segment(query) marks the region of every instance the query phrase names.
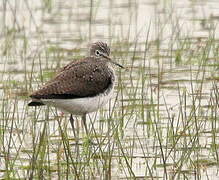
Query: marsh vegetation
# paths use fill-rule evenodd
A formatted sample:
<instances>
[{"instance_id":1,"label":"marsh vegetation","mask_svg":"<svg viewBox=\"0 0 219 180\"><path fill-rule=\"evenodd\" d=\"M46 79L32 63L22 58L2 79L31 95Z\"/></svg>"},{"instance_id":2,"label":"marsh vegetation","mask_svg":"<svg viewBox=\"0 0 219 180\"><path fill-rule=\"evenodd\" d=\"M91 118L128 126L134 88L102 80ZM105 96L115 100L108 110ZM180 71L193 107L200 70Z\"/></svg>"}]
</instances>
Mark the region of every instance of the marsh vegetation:
<instances>
[{"instance_id":1,"label":"marsh vegetation","mask_svg":"<svg viewBox=\"0 0 219 180\"><path fill-rule=\"evenodd\" d=\"M219 3L213 0L203 1L164 1L149 0L109 1L83 1L41 0L37 1L17 0L1 0L0 5L0 82L0 179L172 179L219 179L219 153L218 149L219 143L219 91L218 87L219 75L219 26ZM89 136L85 134L80 117L76 117L76 138L71 128L68 115L52 107L31 108L27 106L29 100L28 94L51 78L57 69L75 59L81 58L87 55L89 42L94 42L99 40L107 42L111 48L111 57L127 68L127 72L117 68L117 82L115 96L107 106L88 116ZM89 145L89 138L96 144Z\"/></svg>"}]
</instances>

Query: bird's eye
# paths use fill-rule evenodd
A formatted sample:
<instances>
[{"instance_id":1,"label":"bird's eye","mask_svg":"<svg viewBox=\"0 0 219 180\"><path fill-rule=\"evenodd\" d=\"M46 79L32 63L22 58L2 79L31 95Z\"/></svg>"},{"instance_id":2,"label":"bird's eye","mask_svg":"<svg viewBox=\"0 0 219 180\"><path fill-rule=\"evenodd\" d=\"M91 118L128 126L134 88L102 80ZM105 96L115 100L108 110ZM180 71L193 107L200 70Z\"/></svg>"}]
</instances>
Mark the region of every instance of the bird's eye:
<instances>
[{"instance_id":1,"label":"bird's eye","mask_svg":"<svg viewBox=\"0 0 219 180\"><path fill-rule=\"evenodd\" d=\"M96 56L100 56L100 53L97 49L95 52Z\"/></svg>"}]
</instances>

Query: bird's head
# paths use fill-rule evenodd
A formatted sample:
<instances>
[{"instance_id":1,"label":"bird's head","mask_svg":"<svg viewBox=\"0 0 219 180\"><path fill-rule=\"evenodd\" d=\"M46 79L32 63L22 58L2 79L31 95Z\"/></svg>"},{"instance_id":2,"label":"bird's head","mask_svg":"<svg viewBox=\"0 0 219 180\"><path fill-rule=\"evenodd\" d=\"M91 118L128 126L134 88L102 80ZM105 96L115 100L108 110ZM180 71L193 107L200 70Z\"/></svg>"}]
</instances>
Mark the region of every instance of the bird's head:
<instances>
[{"instance_id":1,"label":"bird's head","mask_svg":"<svg viewBox=\"0 0 219 180\"><path fill-rule=\"evenodd\" d=\"M90 48L90 56L93 57L99 58L103 58L109 62L118 66L122 68L124 68L123 66L113 61L112 60L109 56L110 56L110 49L107 45L106 43L102 42L96 42L92 44Z\"/></svg>"}]
</instances>

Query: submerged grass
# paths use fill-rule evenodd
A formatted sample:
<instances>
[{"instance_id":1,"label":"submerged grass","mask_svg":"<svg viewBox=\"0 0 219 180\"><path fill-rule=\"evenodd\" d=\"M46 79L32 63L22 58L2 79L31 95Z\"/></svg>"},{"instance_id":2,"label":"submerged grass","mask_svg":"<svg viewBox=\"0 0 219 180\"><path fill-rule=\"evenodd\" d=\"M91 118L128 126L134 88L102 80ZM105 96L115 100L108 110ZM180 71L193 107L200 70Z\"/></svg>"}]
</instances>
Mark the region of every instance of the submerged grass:
<instances>
[{"instance_id":1,"label":"submerged grass","mask_svg":"<svg viewBox=\"0 0 219 180\"><path fill-rule=\"evenodd\" d=\"M14 27L3 31L2 47L1 79L0 124L0 179L7 179L202 179L207 176L217 178L219 160L218 149L218 91L218 41L216 37L216 27L209 30L207 38L192 37L181 32L181 25L172 19L161 25L162 18L158 16L155 23L150 23L146 31L137 32L137 27L132 30L133 18L136 26L138 13L137 3L123 4L123 8L136 12L135 16L130 15L128 27L121 23L113 25L113 18L109 12L108 17L109 25L109 40L113 50L111 55L121 62L129 71L117 70L118 80L116 88L116 97L110 101L108 106L88 116L89 132L87 137L84 131L79 117L75 117L75 132L71 128L68 115L63 115L58 109L45 107L35 108L27 108L27 97L29 92L41 85L53 76L54 70L69 62L71 58L77 58L85 55L85 50L80 47L97 37L94 30L98 21L98 12L101 8L101 0L97 3L91 0L87 9L88 36L82 39L83 32L78 32L80 41L76 48L63 48L60 44L53 42L45 43L46 35L37 29L37 33L40 33L40 43L43 47L32 51L33 45L32 39L19 29L21 22L15 19ZM44 8L43 12L52 12L55 7L52 1L43 1ZM34 22L34 27L38 27L34 11L28 3L28 12L31 12L30 22ZM169 41L165 40L165 28L171 24L171 37ZM3 13L8 11L6 6L12 7L11 11L16 12L12 5L4 0ZM150 38L153 34L152 25L156 28L155 40ZM109 3L111 13L115 13L112 3ZM118 28L123 36L116 38ZM132 38L132 32L137 37ZM20 33L24 35L16 38ZM57 37L62 34L57 32ZM17 45L22 41L22 46ZM84 26L80 24L80 29Z\"/></svg>"}]
</instances>

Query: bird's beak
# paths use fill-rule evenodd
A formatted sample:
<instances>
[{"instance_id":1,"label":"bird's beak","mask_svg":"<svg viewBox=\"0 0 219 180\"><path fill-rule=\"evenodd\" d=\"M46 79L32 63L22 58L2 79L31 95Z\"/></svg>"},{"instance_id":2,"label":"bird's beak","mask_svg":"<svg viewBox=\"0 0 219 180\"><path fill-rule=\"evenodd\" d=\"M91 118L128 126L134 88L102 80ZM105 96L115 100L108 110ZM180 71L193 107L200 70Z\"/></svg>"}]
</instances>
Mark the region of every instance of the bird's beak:
<instances>
[{"instance_id":1,"label":"bird's beak","mask_svg":"<svg viewBox=\"0 0 219 180\"><path fill-rule=\"evenodd\" d=\"M101 55L105 58L111 63L115 65L119 66L119 67L124 69L124 67L111 59L109 56L103 55Z\"/></svg>"}]
</instances>

